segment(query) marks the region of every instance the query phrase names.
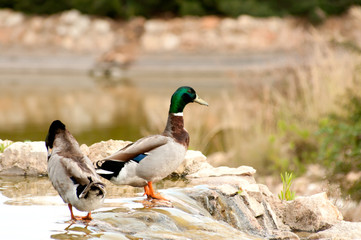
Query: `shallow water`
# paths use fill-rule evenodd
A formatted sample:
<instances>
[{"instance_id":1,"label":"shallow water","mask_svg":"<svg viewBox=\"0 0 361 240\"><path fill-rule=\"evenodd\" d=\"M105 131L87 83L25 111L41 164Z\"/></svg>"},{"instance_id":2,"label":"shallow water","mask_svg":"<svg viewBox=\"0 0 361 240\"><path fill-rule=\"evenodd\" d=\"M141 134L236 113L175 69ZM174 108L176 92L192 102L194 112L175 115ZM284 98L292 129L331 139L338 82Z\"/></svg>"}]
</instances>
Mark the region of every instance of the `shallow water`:
<instances>
[{"instance_id":1,"label":"shallow water","mask_svg":"<svg viewBox=\"0 0 361 240\"><path fill-rule=\"evenodd\" d=\"M108 182L107 188L108 194L103 207L91 213L94 219L88 223L83 221L71 222L69 210L52 187L50 181L45 177L34 178L16 177L0 177L0 224L1 228L0 239L25 239L29 240L54 239L185 239L255 239L255 238L239 231L224 223L214 220L204 208L193 199L187 196L184 191L185 182L165 180L156 185L162 194L172 202L172 208L161 204L154 207L144 204L141 189L128 187L116 187ZM83 215L87 213L75 211L75 215ZM204 188L198 185L199 191Z\"/></svg>"},{"instance_id":2,"label":"shallow water","mask_svg":"<svg viewBox=\"0 0 361 240\"><path fill-rule=\"evenodd\" d=\"M24 52L6 53L0 56L0 122L0 139L10 139L16 141L30 140L35 141L43 140L50 122L56 119L61 119L67 124L80 143L91 144L102 140L115 139L124 139L133 141L148 132L149 123L154 121L147 111L154 111L165 114L160 117L165 123L171 94L180 86L187 85L194 87L201 97L206 99L211 105L224 93L228 94L235 90L242 88L242 84L262 84L275 82L279 78L264 72L274 69L284 68L295 62L300 62L300 57L296 54L279 52L269 53L226 55L215 54L203 55L161 55L141 56L127 71L119 72L118 76L112 78L96 77L88 73L93 67L94 56L80 56L69 53L28 54ZM212 107L206 111L218 111ZM156 132L153 125L150 130Z\"/></svg>"}]
</instances>

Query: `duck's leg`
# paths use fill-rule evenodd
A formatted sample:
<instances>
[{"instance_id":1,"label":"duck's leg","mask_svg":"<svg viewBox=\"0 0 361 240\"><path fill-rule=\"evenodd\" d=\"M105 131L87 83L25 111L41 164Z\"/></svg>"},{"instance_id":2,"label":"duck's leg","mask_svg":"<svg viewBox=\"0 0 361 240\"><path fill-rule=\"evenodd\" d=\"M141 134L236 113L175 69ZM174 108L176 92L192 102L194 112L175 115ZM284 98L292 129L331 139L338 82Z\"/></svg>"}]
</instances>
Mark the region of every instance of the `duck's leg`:
<instances>
[{"instance_id":1,"label":"duck's leg","mask_svg":"<svg viewBox=\"0 0 361 240\"><path fill-rule=\"evenodd\" d=\"M93 219L91 215L91 212L87 212L89 213L85 216L80 218L83 220L92 220Z\"/></svg>"},{"instance_id":2,"label":"duck's leg","mask_svg":"<svg viewBox=\"0 0 361 240\"><path fill-rule=\"evenodd\" d=\"M81 220L81 218L77 216L76 217L73 213L72 206L69 202L68 204L68 207L70 211L71 215L71 220Z\"/></svg>"},{"instance_id":3,"label":"duck's leg","mask_svg":"<svg viewBox=\"0 0 361 240\"><path fill-rule=\"evenodd\" d=\"M150 197L148 197L150 193L148 185L145 185L144 188L144 195L142 196L147 195L148 199Z\"/></svg>"},{"instance_id":4,"label":"duck's leg","mask_svg":"<svg viewBox=\"0 0 361 240\"><path fill-rule=\"evenodd\" d=\"M69 202L68 205L71 215L71 220L92 220L91 213L90 211L85 217L83 217L75 216L73 213L72 206Z\"/></svg>"},{"instance_id":5,"label":"duck's leg","mask_svg":"<svg viewBox=\"0 0 361 240\"><path fill-rule=\"evenodd\" d=\"M144 188L146 192L146 194L149 200L150 198L155 199L168 201L170 200L168 200L163 197L158 193L155 193L152 185L152 184L151 180L145 188L144 186ZM146 187L148 188L148 192L147 194Z\"/></svg>"}]
</instances>

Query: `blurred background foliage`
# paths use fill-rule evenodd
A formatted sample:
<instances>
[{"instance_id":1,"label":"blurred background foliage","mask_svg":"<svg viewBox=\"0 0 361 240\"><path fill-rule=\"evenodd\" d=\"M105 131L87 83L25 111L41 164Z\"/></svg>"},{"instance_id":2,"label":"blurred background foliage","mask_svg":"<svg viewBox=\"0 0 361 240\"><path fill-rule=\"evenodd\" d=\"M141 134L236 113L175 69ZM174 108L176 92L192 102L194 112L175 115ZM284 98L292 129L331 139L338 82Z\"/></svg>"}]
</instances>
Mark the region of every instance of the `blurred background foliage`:
<instances>
[{"instance_id":1,"label":"blurred background foliage","mask_svg":"<svg viewBox=\"0 0 361 240\"><path fill-rule=\"evenodd\" d=\"M320 125L320 129L318 133L320 139L319 143L318 156L320 163L328 169L328 177L338 182L346 194L350 194L353 199L360 200L361 196L360 192L361 186L361 180L357 180L351 184L346 184L344 176L351 172L359 172L361 168L361 97L359 93L350 90L345 99L341 102L341 111L329 114L328 118L323 120Z\"/></svg>"},{"instance_id":2,"label":"blurred background foliage","mask_svg":"<svg viewBox=\"0 0 361 240\"><path fill-rule=\"evenodd\" d=\"M145 1L129 0L99 0L95 1L87 0L0 0L0 8L9 8L29 14L52 14L71 9L76 9L86 14L116 18L127 19L136 16L143 16L148 18L155 17L170 17L191 15L195 16L216 15L221 16L236 17L242 14L261 17L276 16L287 16L291 15L305 17L315 23L322 21L327 16L340 14L346 11L350 6L361 4L361 0L305 0L301 1L293 0L180 0L172 1L150 0Z\"/></svg>"}]
</instances>

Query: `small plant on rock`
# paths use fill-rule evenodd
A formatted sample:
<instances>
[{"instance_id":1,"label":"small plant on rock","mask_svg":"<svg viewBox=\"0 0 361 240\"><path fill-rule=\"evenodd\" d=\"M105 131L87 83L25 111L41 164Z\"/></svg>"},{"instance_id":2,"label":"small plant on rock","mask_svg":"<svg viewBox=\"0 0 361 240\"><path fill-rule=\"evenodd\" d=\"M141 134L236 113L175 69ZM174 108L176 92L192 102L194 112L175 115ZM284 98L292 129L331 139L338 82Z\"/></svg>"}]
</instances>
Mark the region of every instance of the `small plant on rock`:
<instances>
[{"instance_id":1,"label":"small plant on rock","mask_svg":"<svg viewBox=\"0 0 361 240\"><path fill-rule=\"evenodd\" d=\"M283 185L283 189L280 194L278 194L279 199L282 200L290 201L295 199L295 192L290 190L292 184L293 178L294 178L292 173L285 172L283 175L281 172L281 177Z\"/></svg>"},{"instance_id":2,"label":"small plant on rock","mask_svg":"<svg viewBox=\"0 0 361 240\"><path fill-rule=\"evenodd\" d=\"M11 145L13 143L11 142L3 141L5 142L1 142L0 145L0 153L3 153L5 149Z\"/></svg>"}]
</instances>

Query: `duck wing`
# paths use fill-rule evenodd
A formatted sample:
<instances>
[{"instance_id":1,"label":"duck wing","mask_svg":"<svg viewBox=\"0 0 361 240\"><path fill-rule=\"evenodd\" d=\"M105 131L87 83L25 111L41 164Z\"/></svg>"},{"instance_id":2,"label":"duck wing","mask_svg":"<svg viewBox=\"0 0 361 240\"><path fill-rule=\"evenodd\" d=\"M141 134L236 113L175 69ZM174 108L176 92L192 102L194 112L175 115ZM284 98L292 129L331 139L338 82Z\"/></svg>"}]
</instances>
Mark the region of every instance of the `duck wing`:
<instances>
[{"instance_id":1,"label":"duck wing","mask_svg":"<svg viewBox=\"0 0 361 240\"><path fill-rule=\"evenodd\" d=\"M134 160L138 162L146 156L146 153L151 151L161 146L166 144L169 140L169 137L161 135L155 135L151 136L142 138L135 142L128 145L105 159L106 160L112 160L117 161L126 162L130 160Z\"/></svg>"},{"instance_id":2,"label":"duck wing","mask_svg":"<svg viewBox=\"0 0 361 240\"><path fill-rule=\"evenodd\" d=\"M117 178L120 173L125 166L132 160L138 163L147 156L147 153L159 147L165 145L169 141L169 137L161 135L155 135L143 138L142 138L135 142L128 145L106 158L95 163L96 168L96 172L101 176L109 180L114 179L112 178Z\"/></svg>"},{"instance_id":3,"label":"duck wing","mask_svg":"<svg viewBox=\"0 0 361 240\"><path fill-rule=\"evenodd\" d=\"M82 185L86 185L93 181L98 181L100 180L96 178L95 170L93 169L93 165L91 165L87 164L87 160L85 156L76 156L78 157L68 158L61 158L61 163L63 166L67 175L67 176L71 178L73 182Z\"/></svg>"}]
</instances>

